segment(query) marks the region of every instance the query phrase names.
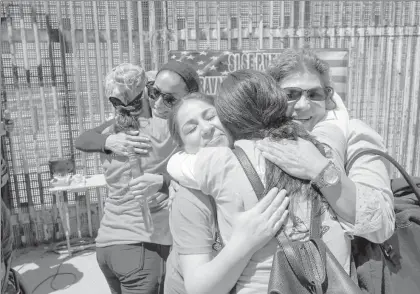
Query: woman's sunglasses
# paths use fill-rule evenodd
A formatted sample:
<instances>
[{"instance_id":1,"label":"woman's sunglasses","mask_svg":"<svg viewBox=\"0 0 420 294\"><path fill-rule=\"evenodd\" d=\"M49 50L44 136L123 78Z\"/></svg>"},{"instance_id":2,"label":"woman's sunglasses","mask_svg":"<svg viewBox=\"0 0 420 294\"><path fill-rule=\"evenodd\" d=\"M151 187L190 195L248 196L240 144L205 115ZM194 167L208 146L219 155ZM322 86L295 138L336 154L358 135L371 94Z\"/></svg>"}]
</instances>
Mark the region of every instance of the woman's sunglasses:
<instances>
[{"instance_id":1,"label":"woman's sunglasses","mask_svg":"<svg viewBox=\"0 0 420 294\"><path fill-rule=\"evenodd\" d=\"M154 81L151 81L146 84L146 89L147 87L149 97L155 101L159 99L159 97L163 97L162 98L164 105L168 107L168 108L172 108L173 106L177 101L177 100L172 94L166 93L162 93L161 91L154 87Z\"/></svg>"},{"instance_id":2,"label":"woman's sunglasses","mask_svg":"<svg viewBox=\"0 0 420 294\"><path fill-rule=\"evenodd\" d=\"M329 97L330 93L333 93L333 88L329 87L318 87L305 90L302 89L298 87L286 87L288 88L283 88L283 89L287 95L288 99L288 101L293 102L294 102L300 99L304 94L306 98L307 98L313 101L324 101Z\"/></svg>"},{"instance_id":3,"label":"woman's sunglasses","mask_svg":"<svg viewBox=\"0 0 420 294\"><path fill-rule=\"evenodd\" d=\"M127 107L131 107L133 111L134 110L140 110L142 107L142 102L143 90L140 94L135 97L132 101L127 104L123 103L119 98L115 97L109 97L109 100L112 104L114 108L117 108L119 106Z\"/></svg>"}]
</instances>

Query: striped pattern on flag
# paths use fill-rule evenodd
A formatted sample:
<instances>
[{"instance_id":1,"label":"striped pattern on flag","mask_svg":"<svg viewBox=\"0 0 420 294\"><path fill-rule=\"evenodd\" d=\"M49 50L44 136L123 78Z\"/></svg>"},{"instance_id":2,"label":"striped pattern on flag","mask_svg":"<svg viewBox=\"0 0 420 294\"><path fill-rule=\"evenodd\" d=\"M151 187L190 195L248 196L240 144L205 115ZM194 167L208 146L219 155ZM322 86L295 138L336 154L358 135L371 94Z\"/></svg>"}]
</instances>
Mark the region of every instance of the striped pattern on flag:
<instances>
[{"instance_id":1,"label":"striped pattern on flag","mask_svg":"<svg viewBox=\"0 0 420 294\"><path fill-rule=\"evenodd\" d=\"M264 71L273 59L280 54L285 49L278 49L274 50L244 51L231 51L227 50L221 51L217 50L187 51L169 51L169 60L176 60L191 65L197 72L200 77L202 88L205 93L214 95L223 79L231 72L241 69L252 69ZM348 50L326 49L317 49L315 51L319 57L329 63L335 91L345 100L346 98L348 75Z\"/></svg>"},{"instance_id":2,"label":"striped pattern on flag","mask_svg":"<svg viewBox=\"0 0 420 294\"><path fill-rule=\"evenodd\" d=\"M327 62L330 66L331 77L333 81L333 86L336 92L339 94L343 101L347 100L346 99L348 78L348 74L349 54L348 50L320 49L322 50L314 50L319 58Z\"/></svg>"}]
</instances>

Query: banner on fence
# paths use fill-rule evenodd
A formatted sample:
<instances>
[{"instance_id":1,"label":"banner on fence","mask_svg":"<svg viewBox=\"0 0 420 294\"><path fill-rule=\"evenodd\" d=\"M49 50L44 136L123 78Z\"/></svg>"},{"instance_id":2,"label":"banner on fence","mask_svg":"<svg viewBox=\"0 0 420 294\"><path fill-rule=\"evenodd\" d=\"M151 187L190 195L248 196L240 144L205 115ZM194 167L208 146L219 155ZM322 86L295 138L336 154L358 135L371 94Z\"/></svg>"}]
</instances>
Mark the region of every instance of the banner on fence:
<instances>
[{"instance_id":1,"label":"banner on fence","mask_svg":"<svg viewBox=\"0 0 420 294\"><path fill-rule=\"evenodd\" d=\"M195 69L200 77L202 88L205 93L213 95L216 94L218 88L225 77L231 72L241 69L251 69L264 71L273 60L283 52L282 48L275 50L241 51L236 50L232 51L226 50L222 51L218 50L188 51L169 51L169 60L175 60L189 64ZM314 50L319 57L328 62L330 66L334 89L344 100L346 100L348 68L348 50L324 49Z\"/></svg>"}]
</instances>

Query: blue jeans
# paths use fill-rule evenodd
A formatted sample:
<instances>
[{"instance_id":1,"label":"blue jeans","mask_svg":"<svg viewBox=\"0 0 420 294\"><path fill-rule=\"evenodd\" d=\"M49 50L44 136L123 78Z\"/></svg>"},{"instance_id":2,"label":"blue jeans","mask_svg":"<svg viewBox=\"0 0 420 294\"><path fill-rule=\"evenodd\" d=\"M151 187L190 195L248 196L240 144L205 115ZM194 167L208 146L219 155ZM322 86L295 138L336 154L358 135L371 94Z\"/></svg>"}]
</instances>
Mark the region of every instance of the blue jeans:
<instances>
[{"instance_id":1,"label":"blue jeans","mask_svg":"<svg viewBox=\"0 0 420 294\"><path fill-rule=\"evenodd\" d=\"M112 294L152 294L163 293L163 289L165 272L165 263L170 251L170 246L148 243L137 243L139 244L119 245L115 245L104 247L96 247L98 264L104 275L109 285Z\"/></svg>"}]
</instances>

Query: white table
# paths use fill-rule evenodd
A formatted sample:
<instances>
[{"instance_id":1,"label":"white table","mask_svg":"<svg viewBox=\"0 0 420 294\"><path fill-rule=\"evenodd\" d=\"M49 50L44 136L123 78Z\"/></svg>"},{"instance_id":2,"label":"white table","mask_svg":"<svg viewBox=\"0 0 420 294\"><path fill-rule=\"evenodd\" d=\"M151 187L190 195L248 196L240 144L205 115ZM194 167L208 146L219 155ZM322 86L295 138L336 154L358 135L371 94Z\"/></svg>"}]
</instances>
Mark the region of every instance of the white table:
<instances>
[{"instance_id":1,"label":"white table","mask_svg":"<svg viewBox=\"0 0 420 294\"><path fill-rule=\"evenodd\" d=\"M97 174L85 177L86 181L83 183L77 184L71 183L71 185L54 187L50 188L50 191L56 199L56 203L61 220L65 233L66 241L69 254L71 254L70 237L70 219L69 215L68 204L64 201L64 197L63 193L64 191L76 193L80 192L84 192L91 188L97 188L106 186L105 178L103 174ZM87 199L88 219L90 229L91 228L90 207L90 201L91 200ZM100 195L98 195L98 201L101 207L102 208ZM78 228L79 239L81 237L80 228ZM80 220L77 221L78 225L80 225ZM76 212L78 218L80 213ZM78 206L76 206L76 210L78 210Z\"/></svg>"}]
</instances>

